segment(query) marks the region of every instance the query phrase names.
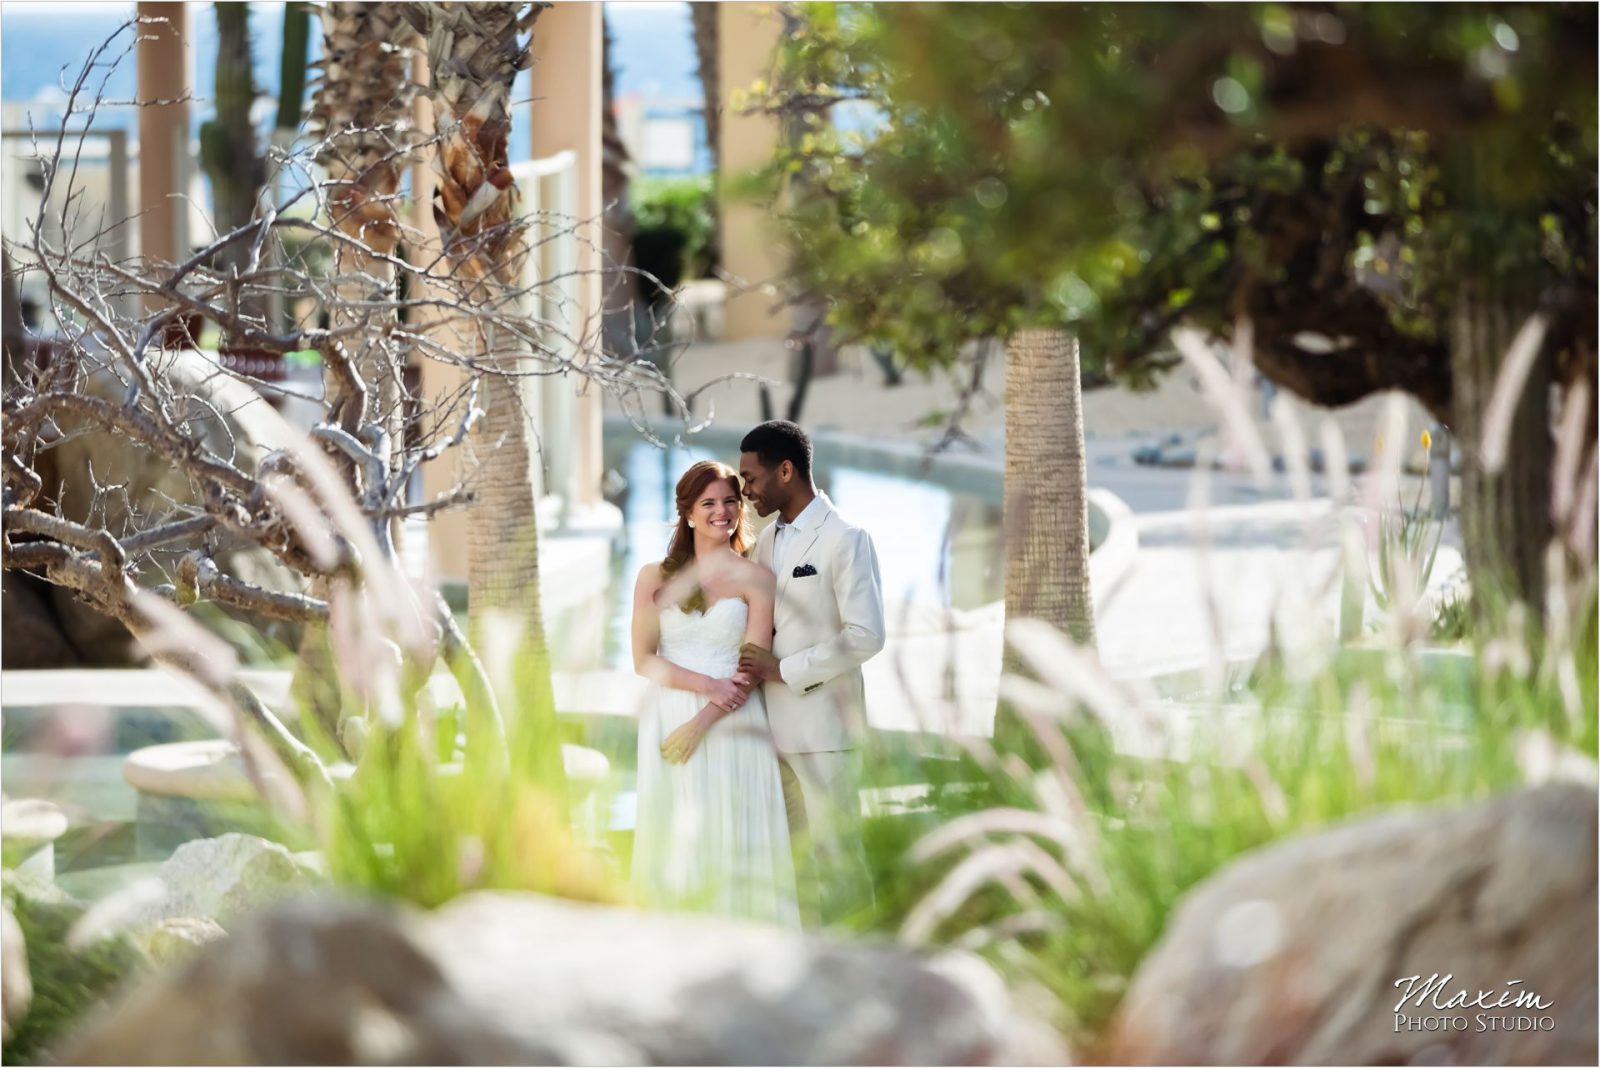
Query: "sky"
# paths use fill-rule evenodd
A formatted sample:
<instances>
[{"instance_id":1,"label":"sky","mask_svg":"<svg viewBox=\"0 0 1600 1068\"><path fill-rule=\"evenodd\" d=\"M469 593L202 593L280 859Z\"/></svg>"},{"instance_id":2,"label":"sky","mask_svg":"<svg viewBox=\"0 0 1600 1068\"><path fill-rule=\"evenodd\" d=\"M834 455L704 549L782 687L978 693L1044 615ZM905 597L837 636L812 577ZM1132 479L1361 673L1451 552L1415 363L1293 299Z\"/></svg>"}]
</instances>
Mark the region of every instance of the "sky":
<instances>
[{"instance_id":1,"label":"sky","mask_svg":"<svg viewBox=\"0 0 1600 1068\"><path fill-rule=\"evenodd\" d=\"M132 3L8 0L0 5L0 95L7 103L30 102L40 123L66 99L60 87L64 72L70 84L95 46L113 33L135 11ZM607 21L614 37L613 58L619 95L636 93L654 98L699 100L700 94L687 3L607 2ZM253 50L258 85L269 95L276 94L281 36L282 4L251 3ZM194 38L195 96L207 97L214 78L215 22L209 3L190 3L190 21ZM134 58L128 53L109 75L105 91L113 99L130 100L135 90ZM108 126L132 126L132 108L111 108L95 120ZM203 100L193 110L196 127L210 111ZM132 33L123 34L120 45L131 44ZM108 53L108 59L124 50L120 47ZM96 83L107 72L96 71Z\"/></svg>"}]
</instances>

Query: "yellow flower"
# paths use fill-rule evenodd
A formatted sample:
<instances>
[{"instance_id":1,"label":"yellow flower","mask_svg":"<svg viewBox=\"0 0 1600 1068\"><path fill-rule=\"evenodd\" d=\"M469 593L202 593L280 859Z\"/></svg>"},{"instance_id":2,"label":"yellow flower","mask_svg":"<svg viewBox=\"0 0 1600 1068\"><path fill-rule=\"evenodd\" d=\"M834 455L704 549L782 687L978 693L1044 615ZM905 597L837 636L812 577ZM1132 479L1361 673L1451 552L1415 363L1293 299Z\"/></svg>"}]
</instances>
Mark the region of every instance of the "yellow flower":
<instances>
[{"instance_id":1,"label":"yellow flower","mask_svg":"<svg viewBox=\"0 0 1600 1068\"><path fill-rule=\"evenodd\" d=\"M1375 452L1379 453L1383 452L1384 442L1382 435L1377 435L1375 441Z\"/></svg>"},{"instance_id":2,"label":"yellow flower","mask_svg":"<svg viewBox=\"0 0 1600 1068\"><path fill-rule=\"evenodd\" d=\"M1432 440L1431 433L1425 428L1421 434L1421 442L1422 448L1426 451L1431 449Z\"/></svg>"}]
</instances>

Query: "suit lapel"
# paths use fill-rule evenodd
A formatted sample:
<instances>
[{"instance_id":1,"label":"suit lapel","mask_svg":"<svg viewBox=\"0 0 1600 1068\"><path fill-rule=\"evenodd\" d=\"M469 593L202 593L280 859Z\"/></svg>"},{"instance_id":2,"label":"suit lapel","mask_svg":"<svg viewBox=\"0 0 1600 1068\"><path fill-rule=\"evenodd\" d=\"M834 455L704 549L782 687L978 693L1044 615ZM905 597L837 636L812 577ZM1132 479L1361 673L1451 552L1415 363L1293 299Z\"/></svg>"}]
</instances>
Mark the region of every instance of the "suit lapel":
<instances>
[{"instance_id":1,"label":"suit lapel","mask_svg":"<svg viewBox=\"0 0 1600 1068\"><path fill-rule=\"evenodd\" d=\"M800 539L791 543L782 567L782 573L779 577L779 597L786 595L788 583L793 576L794 569L805 562L804 557L813 547L832 517L833 511L830 503L824 500L824 507L819 517L807 530L800 532Z\"/></svg>"}]
</instances>

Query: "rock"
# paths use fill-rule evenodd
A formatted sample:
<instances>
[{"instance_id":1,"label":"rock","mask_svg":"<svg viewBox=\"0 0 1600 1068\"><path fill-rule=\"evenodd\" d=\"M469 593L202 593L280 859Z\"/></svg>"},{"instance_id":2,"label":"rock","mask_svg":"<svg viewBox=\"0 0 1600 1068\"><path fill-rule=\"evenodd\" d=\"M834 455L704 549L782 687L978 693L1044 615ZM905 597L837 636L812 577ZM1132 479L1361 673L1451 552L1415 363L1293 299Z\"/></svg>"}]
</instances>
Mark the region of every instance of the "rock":
<instances>
[{"instance_id":1,"label":"rock","mask_svg":"<svg viewBox=\"0 0 1600 1068\"><path fill-rule=\"evenodd\" d=\"M181 917L162 921L139 935L137 941L155 964L167 964L185 958L194 950L225 937L227 933L215 920L196 917Z\"/></svg>"},{"instance_id":2,"label":"rock","mask_svg":"<svg viewBox=\"0 0 1600 1068\"><path fill-rule=\"evenodd\" d=\"M240 916L322 882L320 876L280 844L249 835L230 833L213 838L196 839L183 844L155 871L163 892L149 896L125 915L118 925L124 929L145 930L171 919L200 919L214 921L225 929Z\"/></svg>"},{"instance_id":3,"label":"rock","mask_svg":"<svg viewBox=\"0 0 1600 1068\"><path fill-rule=\"evenodd\" d=\"M462 898L430 915L421 935L463 997L526 1041L562 1029L622 1039L650 1064L1022 1064L1041 1051L1012 1048L1011 1033L1018 1023L995 998L993 986L977 992L968 985L973 969L988 970L974 959L963 969L936 970L920 957L898 948L810 939L773 927L708 917L648 913L526 895L481 893ZM1061 1063L1066 1053L1057 1046L1032 1063Z\"/></svg>"},{"instance_id":4,"label":"rock","mask_svg":"<svg viewBox=\"0 0 1600 1068\"><path fill-rule=\"evenodd\" d=\"M156 873L169 888L169 903L182 910L170 915L213 919L224 925L239 916L320 881L317 875L281 844L245 834L231 833L214 838L193 840L179 847Z\"/></svg>"},{"instance_id":5,"label":"rock","mask_svg":"<svg viewBox=\"0 0 1600 1068\"><path fill-rule=\"evenodd\" d=\"M1596 791L1561 783L1523 791L1466 808L1398 811L1274 845L1247 855L1192 890L1177 908L1160 943L1142 963L1117 1014L1106 1060L1126 1064L1595 1064L1597 1055ZM1511 1004L1518 990L1539 996L1545 1007ZM1488 991L1473 1007L1445 1007L1463 989L1468 1000ZM1416 997L1436 975L1445 982L1421 1004Z\"/></svg>"},{"instance_id":6,"label":"rock","mask_svg":"<svg viewBox=\"0 0 1600 1068\"><path fill-rule=\"evenodd\" d=\"M1020 1016L993 971L972 956L931 962L897 947L826 941L749 923L706 917L660 915L515 893L478 893L426 915L326 897L298 899L253 918L134 993L61 1054L62 1063L817 1064L1065 1064L1067 1052L1050 1033Z\"/></svg>"},{"instance_id":7,"label":"rock","mask_svg":"<svg viewBox=\"0 0 1600 1068\"><path fill-rule=\"evenodd\" d=\"M6 906L0 914L0 1033L8 1039L26 1015L32 998L32 988L23 933L10 907Z\"/></svg>"},{"instance_id":8,"label":"rock","mask_svg":"<svg viewBox=\"0 0 1600 1068\"><path fill-rule=\"evenodd\" d=\"M186 962L153 977L60 1050L58 1063L164 1065L197 1064L475 1064L564 1063L553 1056L534 1057L499 1034L455 995L439 969L408 934L400 915L372 906L324 898L288 902L254 918L229 937L202 948Z\"/></svg>"}]
</instances>

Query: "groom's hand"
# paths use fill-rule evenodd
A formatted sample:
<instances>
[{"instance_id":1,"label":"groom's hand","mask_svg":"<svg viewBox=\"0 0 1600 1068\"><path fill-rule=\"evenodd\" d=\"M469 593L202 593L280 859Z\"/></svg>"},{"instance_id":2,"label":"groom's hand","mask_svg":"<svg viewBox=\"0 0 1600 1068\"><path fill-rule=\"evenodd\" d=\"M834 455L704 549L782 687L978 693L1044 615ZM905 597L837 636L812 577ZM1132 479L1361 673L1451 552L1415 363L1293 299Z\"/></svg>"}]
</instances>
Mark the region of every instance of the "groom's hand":
<instances>
[{"instance_id":1,"label":"groom's hand","mask_svg":"<svg viewBox=\"0 0 1600 1068\"><path fill-rule=\"evenodd\" d=\"M661 755L669 764L684 765L698 748L710 728L702 715L696 715L668 735L661 745Z\"/></svg>"},{"instance_id":2,"label":"groom's hand","mask_svg":"<svg viewBox=\"0 0 1600 1068\"><path fill-rule=\"evenodd\" d=\"M781 678L778 659L768 650L752 643L746 643L741 647L740 656L739 671L761 682L779 682Z\"/></svg>"}]
</instances>

